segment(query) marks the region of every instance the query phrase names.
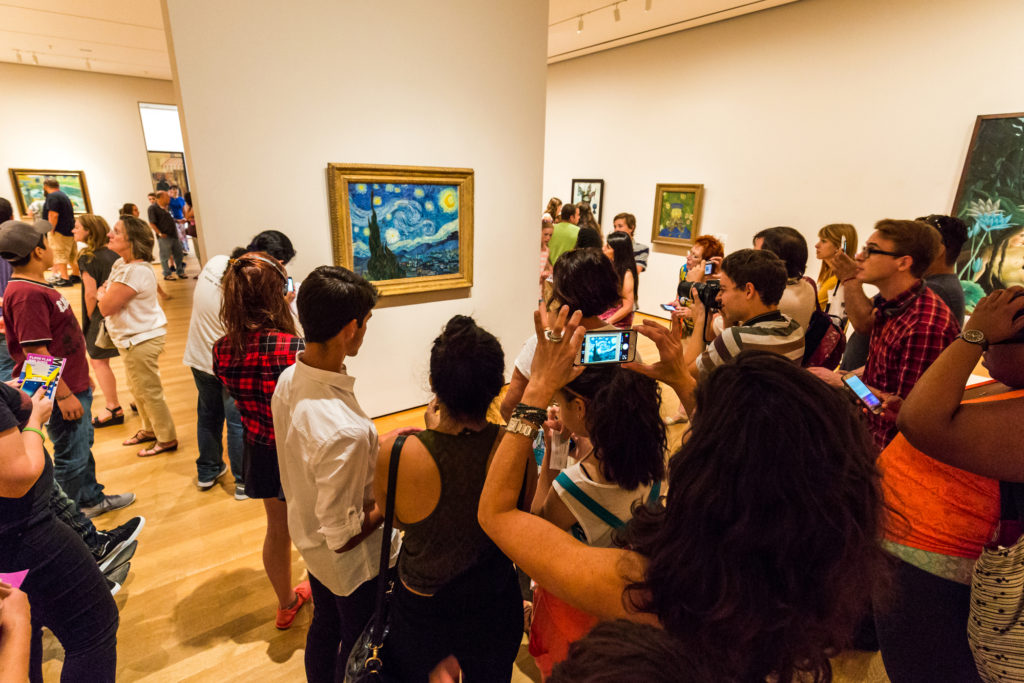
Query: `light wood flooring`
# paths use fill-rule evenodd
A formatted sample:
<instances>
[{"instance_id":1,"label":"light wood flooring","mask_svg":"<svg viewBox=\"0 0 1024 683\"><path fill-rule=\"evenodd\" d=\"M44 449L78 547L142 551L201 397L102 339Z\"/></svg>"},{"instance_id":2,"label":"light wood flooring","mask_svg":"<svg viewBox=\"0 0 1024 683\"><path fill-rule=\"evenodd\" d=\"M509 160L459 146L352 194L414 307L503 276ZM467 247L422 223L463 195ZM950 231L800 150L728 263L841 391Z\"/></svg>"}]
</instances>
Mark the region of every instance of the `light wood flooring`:
<instances>
[{"instance_id":1,"label":"light wood flooring","mask_svg":"<svg viewBox=\"0 0 1024 683\"><path fill-rule=\"evenodd\" d=\"M256 500L234 501L232 477L225 475L214 489L203 492L196 489L196 392L190 370L182 364L195 280L160 282L172 298L162 304L169 320L167 342L160 364L164 390L178 430L179 451L144 459L136 456L137 448L120 445L139 428L139 420L128 408L130 399L120 358L113 361L127 418L124 425L97 430L94 449L98 478L108 493L133 492L139 497L132 506L94 519L100 529L113 527L139 514L147 519L126 583L116 598L121 618L118 636L118 681L304 681L303 652L310 611L304 608L288 632L274 628L275 600L262 568L261 551L265 522L262 504ZM837 681L887 682L878 654L853 653L837 658ZM380 432L407 425L423 426L420 407L375 420ZM43 671L47 680L58 680L62 652L55 639L46 635ZM541 680L523 642L513 679L516 683ZM293 583L304 577L304 567L298 552L293 550ZM78 287L62 290L78 314L81 305ZM658 356L653 344L641 337L640 350L646 359ZM663 414L673 414L678 404L674 396L666 390ZM671 446L677 446L684 427L670 428ZM97 387L94 415L105 402ZM197 263L188 257L188 273L198 273Z\"/></svg>"}]
</instances>

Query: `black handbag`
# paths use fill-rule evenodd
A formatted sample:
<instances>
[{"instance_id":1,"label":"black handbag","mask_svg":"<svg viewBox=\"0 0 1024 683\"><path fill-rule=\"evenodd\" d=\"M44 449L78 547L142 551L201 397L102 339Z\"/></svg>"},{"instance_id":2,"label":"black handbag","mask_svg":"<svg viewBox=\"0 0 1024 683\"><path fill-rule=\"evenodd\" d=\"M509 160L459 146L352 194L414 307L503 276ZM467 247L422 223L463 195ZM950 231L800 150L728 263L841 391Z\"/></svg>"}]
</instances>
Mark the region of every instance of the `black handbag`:
<instances>
[{"instance_id":1,"label":"black handbag","mask_svg":"<svg viewBox=\"0 0 1024 683\"><path fill-rule=\"evenodd\" d=\"M353 647L346 663L344 683L371 683L381 681L384 664L382 658L384 642L388 633L389 621L388 608L389 596L393 588L393 579L389 570L390 553L399 457L407 435L399 435L392 446L389 466L387 496L385 506L375 609L373 615Z\"/></svg>"}]
</instances>

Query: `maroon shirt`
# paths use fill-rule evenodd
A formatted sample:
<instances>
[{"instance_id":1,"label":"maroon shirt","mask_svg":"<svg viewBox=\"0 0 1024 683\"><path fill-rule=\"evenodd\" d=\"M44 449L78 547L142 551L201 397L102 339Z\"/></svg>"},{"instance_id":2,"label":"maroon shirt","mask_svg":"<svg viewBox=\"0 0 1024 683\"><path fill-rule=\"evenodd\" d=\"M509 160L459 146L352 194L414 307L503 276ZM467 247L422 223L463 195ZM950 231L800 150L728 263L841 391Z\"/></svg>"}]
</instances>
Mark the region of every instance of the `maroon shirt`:
<instances>
[{"instance_id":1,"label":"maroon shirt","mask_svg":"<svg viewBox=\"0 0 1024 683\"><path fill-rule=\"evenodd\" d=\"M870 338L868 355L862 379L868 385L884 392L906 398L923 373L960 332L960 326L945 302L920 282L888 302L879 295L875 297L874 321ZM897 431L894 414L887 412L880 415L868 414L868 426L879 449L883 449L894 437Z\"/></svg>"},{"instance_id":2,"label":"maroon shirt","mask_svg":"<svg viewBox=\"0 0 1024 683\"><path fill-rule=\"evenodd\" d=\"M16 364L13 377L18 377L26 355L22 345L46 345L51 356L66 358L62 378L72 392L78 394L90 388L88 363L84 335L67 299L50 285L13 276L4 292L3 309L9 353Z\"/></svg>"}]
</instances>

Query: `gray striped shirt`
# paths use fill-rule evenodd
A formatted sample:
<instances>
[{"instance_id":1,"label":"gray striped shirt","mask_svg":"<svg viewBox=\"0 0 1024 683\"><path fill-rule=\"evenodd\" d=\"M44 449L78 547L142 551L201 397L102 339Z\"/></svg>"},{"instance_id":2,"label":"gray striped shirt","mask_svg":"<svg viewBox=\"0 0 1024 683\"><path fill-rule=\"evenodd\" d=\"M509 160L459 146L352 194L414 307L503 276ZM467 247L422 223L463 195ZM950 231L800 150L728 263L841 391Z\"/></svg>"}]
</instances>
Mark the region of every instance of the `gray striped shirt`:
<instances>
[{"instance_id":1,"label":"gray striped shirt","mask_svg":"<svg viewBox=\"0 0 1024 683\"><path fill-rule=\"evenodd\" d=\"M783 356L798 365L802 363L804 352L804 331L796 321L783 315L776 310L752 318L741 325L736 325L726 328L697 360L697 366L702 379L716 367L729 362L743 351L754 350L770 352Z\"/></svg>"}]
</instances>

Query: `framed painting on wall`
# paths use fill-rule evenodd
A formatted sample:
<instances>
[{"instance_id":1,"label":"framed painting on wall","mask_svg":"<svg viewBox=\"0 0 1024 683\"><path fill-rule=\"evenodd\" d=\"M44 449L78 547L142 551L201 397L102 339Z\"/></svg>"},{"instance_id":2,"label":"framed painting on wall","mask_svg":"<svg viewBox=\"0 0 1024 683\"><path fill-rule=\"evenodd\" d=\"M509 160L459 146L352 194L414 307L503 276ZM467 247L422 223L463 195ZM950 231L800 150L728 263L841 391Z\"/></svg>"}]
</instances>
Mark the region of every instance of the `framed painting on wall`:
<instances>
[{"instance_id":1,"label":"framed painting on wall","mask_svg":"<svg viewBox=\"0 0 1024 683\"><path fill-rule=\"evenodd\" d=\"M657 184L653 215L652 242L657 243L689 246L700 233L700 224L703 193L703 184Z\"/></svg>"},{"instance_id":2,"label":"framed painting on wall","mask_svg":"<svg viewBox=\"0 0 1024 683\"><path fill-rule=\"evenodd\" d=\"M154 191L167 190L172 186L178 186L182 197L189 189L187 173L183 152L148 151L147 154L152 186Z\"/></svg>"},{"instance_id":3,"label":"framed painting on wall","mask_svg":"<svg viewBox=\"0 0 1024 683\"><path fill-rule=\"evenodd\" d=\"M473 173L472 169L341 164L330 164L327 168L333 245L335 263L354 271L375 284L382 296L460 288L472 286L473 210Z\"/></svg>"},{"instance_id":4,"label":"framed painting on wall","mask_svg":"<svg viewBox=\"0 0 1024 683\"><path fill-rule=\"evenodd\" d=\"M1015 285L1024 285L1024 163L1024 113L977 116L951 215L964 219L968 226L968 239L957 262L957 274L965 284L965 293L970 297L968 289L982 287L985 293Z\"/></svg>"},{"instance_id":5,"label":"framed painting on wall","mask_svg":"<svg viewBox=\"0 0 1024 683\"><path fill-rule=\"evenodd\" d=\"M601 179L572 179L571 197L574 204L585 203L589 204L598 223L601 223L602 218L604 181Z\"/></svg>"},{"instance_id":6,"label":"framed painting on wall","mask_svg":"<svg viewBox=\"0 0 1024 683\"><path fill-rule=\"evenodd\" d=\"M10 169L11 182L14 188L19 212L22 217L27 217L31 206L35 212L41 209L45 196L43 189L43 181L51 178L59 182L59 189L63 191L71 201L75 214L83 214L92 212L84 171L17 169Z\"/></svg>"}]
</instances>

